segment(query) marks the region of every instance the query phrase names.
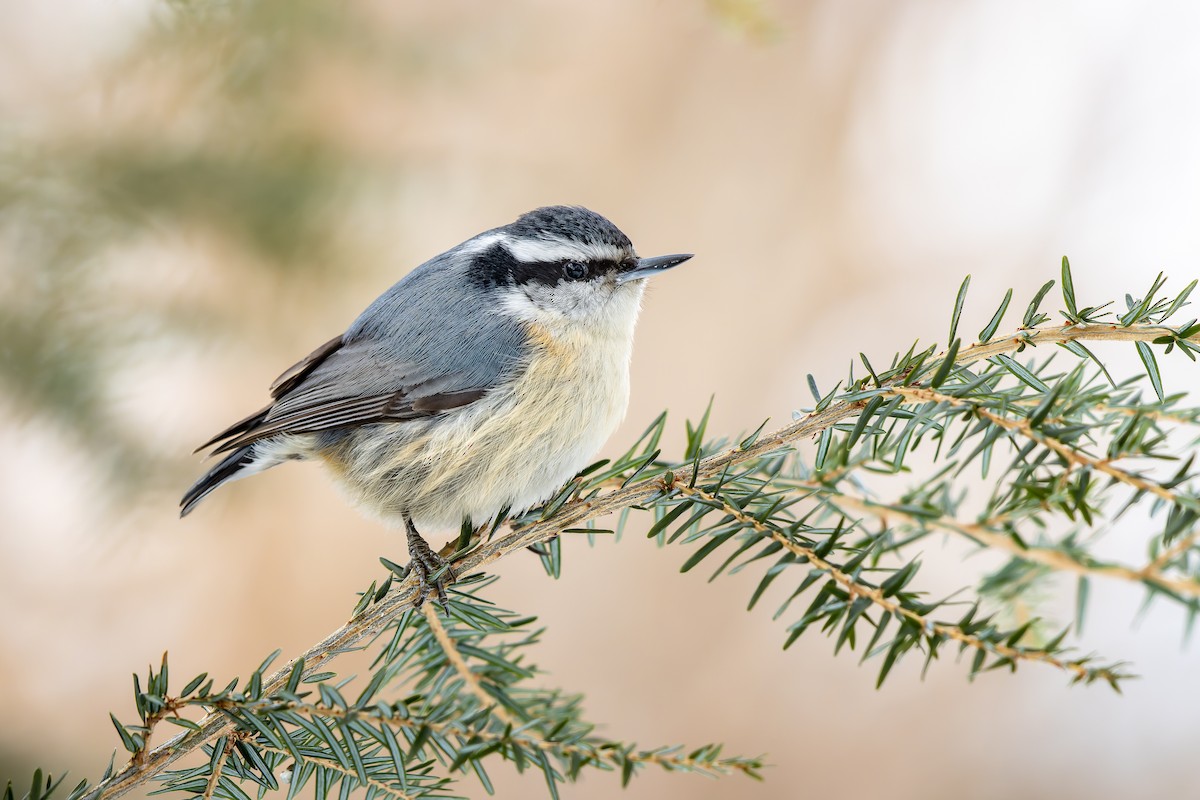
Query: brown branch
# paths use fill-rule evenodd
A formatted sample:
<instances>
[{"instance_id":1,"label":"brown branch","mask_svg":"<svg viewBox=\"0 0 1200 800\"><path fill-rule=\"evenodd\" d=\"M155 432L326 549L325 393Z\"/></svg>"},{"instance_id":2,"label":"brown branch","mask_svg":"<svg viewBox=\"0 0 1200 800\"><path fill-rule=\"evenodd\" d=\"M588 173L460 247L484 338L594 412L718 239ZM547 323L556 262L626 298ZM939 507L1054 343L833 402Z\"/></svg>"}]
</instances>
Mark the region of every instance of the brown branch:
<instances>
[{"instance_id":1,"label":"brown branch","mask_svg":"<svg viewBox=\"0 0 1200 800\"><path fill-rule=\"evenodd\" d=\"M955 359L956 363L970 363L1017 350L1023 345L1062 344L1077 340L1096 341L1149 342L1164 336L1173 336L1176 330L1164 325L1134 325L1123 327L1115 323L1068 324L1050 325L1034 328L1022 329L1011 335L1003 338L994 338L985 343L975 343L961 350ZM1186 340L1200 344L1200 333Z\"/></svg>"},{"instance_id":2,"label":"brown branch","mask_svg":"<svg viewBox=\"0 0 1200 800\"><path fill-rule=\"evenodd\" d=\"M491 708L490 713L504 724L517 726L519 724L497 700L487 693L455 644L449 632L444 626L438 616L433 603L428 602L423 604L422 609L428 625L442 649L448 661L463 680L465 686L480 702L484 708Z\"/></svg>"},{"instance_id":3,"label":"brown branch","mask_svg":"<svg viewBox=\"0 0 1200 800\"><path fill-rule=\"evenodd\" d=\"M567 503L552 517L499 536L456 561L452 566L456 574L467 574L530 545L550 539L564 529L581 526L585 522L653 499L661 491L661 481L652 478L639 481L601 496ZM131 763L90 789L83 800L114 800L150 779L178 759L212 739L232 731L235 723L222 715L212 713L199 722L199 730L179 734L151 751L139 764ZM1065 343L1071 341L1149 341L1174 332L1167 327L1138 325L1127 327L1091 324L1025 329L1002 339L995 339L960 350L955 363L969 363L1030 345ZM411 606L416 590L416 579L405 579L386 596L302 654L307 675L318 671L334 657L375 638L393 618ZM762 437L747 448L735 447L701 460L695 476L697 481L710 479L720 474L726 467L765 456L792 443L817 434L862 410L863 402L841 402L811 414ZM273 693L286 684L295 661L291 661L263 682L264 692ZM1200 344L1200 335L1188 339Z\"/></svg>"}]
</instances>

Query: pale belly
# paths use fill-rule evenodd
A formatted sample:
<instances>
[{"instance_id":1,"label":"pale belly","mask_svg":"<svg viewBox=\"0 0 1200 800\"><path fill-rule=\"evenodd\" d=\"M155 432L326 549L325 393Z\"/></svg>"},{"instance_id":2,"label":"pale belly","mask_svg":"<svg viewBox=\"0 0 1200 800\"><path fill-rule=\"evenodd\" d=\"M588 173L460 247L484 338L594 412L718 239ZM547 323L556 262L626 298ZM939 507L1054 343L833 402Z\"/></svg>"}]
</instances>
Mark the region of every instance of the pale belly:
<instances>
[{"instance_id":1,"label":"pale belly","mask_svg":"<svg viewBox=\"0 0 1200 800\"><path fill-rule=\"evenodd\" d=\"M592 460L624 416L629 394L628 366L630 343L586 351L554 340L513 385L493 391L472 405L427 421L370 425L351 432L329 451L313 453L330 466L339 482L361 509L394 525L401 525L404 514L412 517L419 530L457 530L467 516L476 526L489 521L505 508L517 513L541 503Z\"/></svg>"}]
</instances>

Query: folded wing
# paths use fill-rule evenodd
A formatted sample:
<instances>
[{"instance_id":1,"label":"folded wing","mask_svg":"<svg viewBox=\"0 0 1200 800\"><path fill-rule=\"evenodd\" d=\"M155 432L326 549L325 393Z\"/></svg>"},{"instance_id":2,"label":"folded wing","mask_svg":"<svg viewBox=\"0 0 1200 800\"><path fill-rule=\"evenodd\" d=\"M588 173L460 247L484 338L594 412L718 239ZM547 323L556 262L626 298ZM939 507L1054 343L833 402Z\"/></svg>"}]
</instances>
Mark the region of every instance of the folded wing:
<instances>
[{"instance_id":1,"label":"folded wing","mask_svg":"<svg viewBox=\"0 0 1200 800\"><path fill-rule=\"evenodd\" d=\"M429 279L441 273L443 280L454 265L429 263L381 296L344 334L326 342L280 375L271 386L272 403L216 434L199 449L216 445L213 454L236 450L267 437L416 419L449 412L477 401L523 365L526 345L520 323L508 316L459 307L465 300L449 301L437 293L438 283Z\"/></svg>"}]
</instances>

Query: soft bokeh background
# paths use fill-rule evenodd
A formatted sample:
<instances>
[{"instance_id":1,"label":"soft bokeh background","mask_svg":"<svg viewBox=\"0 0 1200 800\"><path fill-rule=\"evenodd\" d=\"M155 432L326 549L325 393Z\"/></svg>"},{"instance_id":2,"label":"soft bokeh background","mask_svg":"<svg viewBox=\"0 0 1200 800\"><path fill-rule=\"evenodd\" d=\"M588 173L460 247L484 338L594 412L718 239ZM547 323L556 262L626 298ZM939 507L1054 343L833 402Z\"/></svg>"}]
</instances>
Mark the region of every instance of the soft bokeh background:
<instances>
[{"instance_id":1,"label":"soft bokeh background","mask_svg":"<svg viewBox=\"0 0 1200 800\"><path fill-rule=\"evenodd\" d=\"M222 492L182 523L175 500L201 466L192 446L261 403L275 373L344 327L374 296L417 263L470 235L547 202L583 203L613 218L646 254L694 250L697 259L652 287L639 329L629 421L608 447L614 453L665 406L679 424L716 394L713 431L750 430L767 416L780 423L808 399L805 372L829 388L861 349L880 362L912 342L944 340L952 298L964 273L975 276L963 326L978 331L1009 286L1017 290L1010 321L1069 253L1084 304L1142 291L1161 268L1177 290L1200 271L1200 5L1192 3L871 0L473 3L285 2L174 4L145 0L0 3L0 681L0 777L26 778L34 763L95 778L117 742L106 712L132 718L128 675L170 651L175 677L244 675L276 646L293 655L342 622L383 555L403 556L401 540L351 512L314 466L285 467ZM1182 644L1182 614L1158 605L1138 620L1135 588L1096 584L1082 647L1132 660L1141 676L1119 697L1104 687L1068 688L1062 674L1035 666L969 683L949 658L920 680L916 659L876 692L874 673L815 634L783 653L783 624L743 610L755 576L718 580L678 572L683 550L660 551L635 534L618 543L567 543L565 578L550 581L532 556L503 561L495 599L550 626L536 657L551 683L587 694L591 716L615 736L647 743L726 741L730 752L770 754L766 783L647 773L623 796L921 798L1197 796L1197 651ZM942 593L964 584L966 571L955 549L926 555L925 588ZM496 771L502 796L538 796L542 778ZM569 798L611 797L618 781L597 773L562 793ZM1182 357L1163 361L1169 390L1198 388ZM1045 609L1070 620L1070 586ZM1129 375L1137 363L1125 349L1105 352Z\"/></svg>"}]
</instances>

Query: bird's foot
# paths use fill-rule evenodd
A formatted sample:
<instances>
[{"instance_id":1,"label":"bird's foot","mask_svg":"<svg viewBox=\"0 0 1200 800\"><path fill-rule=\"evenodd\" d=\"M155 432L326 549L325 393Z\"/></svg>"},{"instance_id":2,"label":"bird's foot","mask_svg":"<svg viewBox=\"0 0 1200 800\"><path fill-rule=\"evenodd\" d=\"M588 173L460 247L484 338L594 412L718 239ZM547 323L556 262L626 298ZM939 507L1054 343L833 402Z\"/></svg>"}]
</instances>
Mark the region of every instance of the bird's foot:
<instances>
[{"instance_id":1,"label":"bird's foot","mask_svg":"<svg viewBox=\"0 0 1200 800\"><path fill-rule=\"evenodd\" d=\"M412 607L419 609L429 597L434 596L443 609L444 613L449 614L446 587L455 582L457 577L446 560L436 552L420 536L410 537L409 544L410 561L408 567L410 573L415 573L418 581L417 594Z\"/></svg>"}]
</instances>

